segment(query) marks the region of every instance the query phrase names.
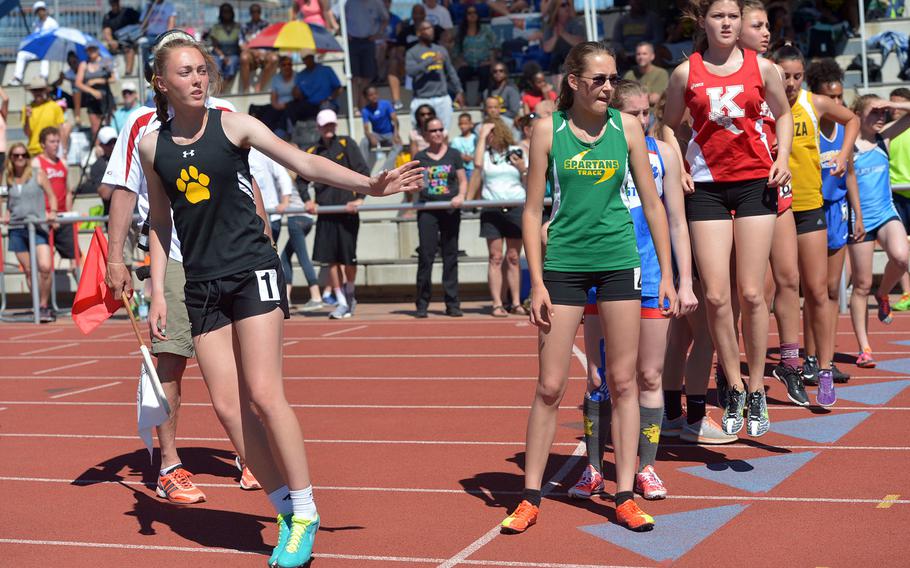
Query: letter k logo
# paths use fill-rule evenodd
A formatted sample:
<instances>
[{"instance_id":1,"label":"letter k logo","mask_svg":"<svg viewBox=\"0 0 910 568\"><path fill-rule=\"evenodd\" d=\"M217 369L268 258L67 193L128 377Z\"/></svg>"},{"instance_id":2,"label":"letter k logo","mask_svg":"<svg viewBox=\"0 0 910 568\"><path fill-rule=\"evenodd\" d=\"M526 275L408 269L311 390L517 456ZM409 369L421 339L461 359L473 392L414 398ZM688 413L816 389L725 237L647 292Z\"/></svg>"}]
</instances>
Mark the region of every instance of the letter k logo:
<instances>
[{"instance_id":1,"label":"letter k logo","mask_svg":"<svg viewBox=\"0 0 910 568\"><path fill-rule=\"evenodd\" d=\"M743 85L729 85L729 86L705 88L705 90L710 102L710 108L709 119L733 133L737 135L743 132L733 124L733 118L741 118L745 116L744 110L735 103L734 97L744 91Z\"/></svg>"}]
</instances>

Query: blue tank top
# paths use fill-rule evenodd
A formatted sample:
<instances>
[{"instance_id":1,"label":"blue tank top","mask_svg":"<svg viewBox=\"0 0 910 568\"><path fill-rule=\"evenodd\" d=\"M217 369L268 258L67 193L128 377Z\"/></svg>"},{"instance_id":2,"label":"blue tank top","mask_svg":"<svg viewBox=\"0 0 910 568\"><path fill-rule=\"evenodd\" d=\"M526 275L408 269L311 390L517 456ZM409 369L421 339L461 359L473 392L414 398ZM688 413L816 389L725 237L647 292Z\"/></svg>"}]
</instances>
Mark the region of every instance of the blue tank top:
<instances>
[{"instance_id":1,"label":"blue tank top","mask_svg":"<svg viewBox=\"0 0 910 568\"><path fill-rule=\"evenodd\" d=\"M622 197L632 217L637 246L641 262L640 275L642 298L658 297L661 277L661 271L656 251L646 218L643 211L639 195L630 172L627 171ZM665 173L665 168L655 139L651 137L646 137L646 141L651 168L659 196L663 198L663 180Z\"/></svg>"},{"instance_id":2,"label":"blue tank top","mask_svg":"<svg viewBox=\"0 0 910 568\"><path fill-rule=\"evenodd\" d=\"M881 226L889 219L898 215L892 200L889 170L889 156L883 139L877 135L877 145L871 149L863 152L857 150L854 155L854 164L859 190L863 220L866 231L871 231Z\"/></svg>"},{"instance_id":3,"label":"blue tank top","mask_svg":"<svg viewBox=\"0 0 910 568\"><path fill-rule=\"evenodd\" d=\"M844 131L844 125L836 123L833 139L828 139L823 132L819 132L821 164L823 198L827 201L838 201L846 197L846 175L840 177L832 175L835 165L834 159L843 147Z\"/></svg>"}]
</instances>

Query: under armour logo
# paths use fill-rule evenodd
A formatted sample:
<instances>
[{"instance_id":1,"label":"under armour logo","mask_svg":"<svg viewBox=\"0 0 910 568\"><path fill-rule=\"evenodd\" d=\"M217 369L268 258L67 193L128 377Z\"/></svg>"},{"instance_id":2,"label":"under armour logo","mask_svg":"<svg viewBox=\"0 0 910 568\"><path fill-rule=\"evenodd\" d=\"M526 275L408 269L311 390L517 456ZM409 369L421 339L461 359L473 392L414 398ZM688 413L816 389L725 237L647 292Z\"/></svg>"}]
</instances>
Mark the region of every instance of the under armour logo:
<instances>
[{"instance_id":1,"label":"under armour logo","mask_svg":"<svg viewBox=\"0 0 910 568\"><path fill-rule=\"evenodd\" d=\"M195 150L190 150L188 151L183 151L182 153L184 158L193 157L195 156Z\"/></svg>"}]
</instances>

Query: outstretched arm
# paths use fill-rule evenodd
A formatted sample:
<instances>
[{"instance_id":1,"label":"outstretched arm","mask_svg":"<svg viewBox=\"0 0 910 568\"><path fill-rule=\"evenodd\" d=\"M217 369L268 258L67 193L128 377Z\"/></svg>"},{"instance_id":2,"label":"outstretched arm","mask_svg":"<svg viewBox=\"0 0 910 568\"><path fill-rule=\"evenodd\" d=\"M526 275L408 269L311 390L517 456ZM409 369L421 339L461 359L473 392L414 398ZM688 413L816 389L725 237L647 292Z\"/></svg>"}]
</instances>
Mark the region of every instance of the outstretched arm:
<instances>
[{"instance_id":1,"label":"outstretched arm","mask_svg":"<svg viewBox=\"0 0 910 568\"><path fill-rule=\"evenodd\" d=\"M270 158L301 175L304 179L357 193L379 196L418 190L421 186L423 169L418 166L418 162L413 161L391 171L385 171L374 177L368 177L348 169L325 158L304 152L279 138L261 122L244 113L223 113L222 121L225 132L229 139L239 147L247 148L254 147Z\"/></svg>"}]
</instances>

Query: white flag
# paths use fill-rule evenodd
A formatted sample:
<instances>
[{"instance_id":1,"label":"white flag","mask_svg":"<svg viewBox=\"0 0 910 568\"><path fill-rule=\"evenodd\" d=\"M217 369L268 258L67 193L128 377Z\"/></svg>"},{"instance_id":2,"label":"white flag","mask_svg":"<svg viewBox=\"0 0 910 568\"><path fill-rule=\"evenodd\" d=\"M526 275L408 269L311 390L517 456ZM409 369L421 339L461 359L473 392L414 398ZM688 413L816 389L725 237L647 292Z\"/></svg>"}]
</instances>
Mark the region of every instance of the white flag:
<instances>
[{"instance_id":1,"label":"white flag","mask_svg":"<svg viewBox=\"0 0 910 568\"><path fill-rule=\"evenodd\" d=\"M152 428L157 427L168 419L170 413L170 409L159 380L150 353L144 345L140 347L143 358L137 392L137 411L138 433L148 450L152 460L153 452Z\"/></svg>"}]
</instances>

